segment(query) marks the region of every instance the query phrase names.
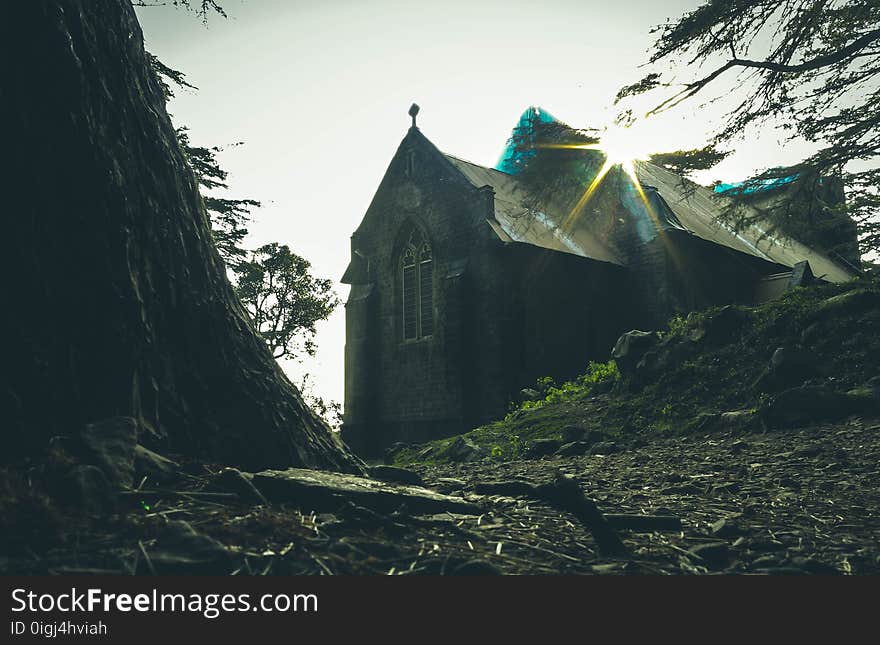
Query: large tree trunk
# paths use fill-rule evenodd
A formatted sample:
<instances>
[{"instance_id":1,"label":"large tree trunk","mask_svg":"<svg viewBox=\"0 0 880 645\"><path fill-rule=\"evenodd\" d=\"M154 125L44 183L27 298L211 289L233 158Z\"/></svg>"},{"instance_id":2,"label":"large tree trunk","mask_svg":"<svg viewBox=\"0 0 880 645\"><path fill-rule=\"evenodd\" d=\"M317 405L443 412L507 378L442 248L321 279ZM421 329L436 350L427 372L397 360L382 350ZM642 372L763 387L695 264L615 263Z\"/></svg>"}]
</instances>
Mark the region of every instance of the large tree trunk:
<instances>
[{"instance_id":1,"label":"large tree trunk","mask_svg":"<svg viewBox=\"0 0 880 645\"><path fill-rule=\"evenodd\" d=\"M0 111L5 172L0 173L2 308L0 326L0 459L20 458L38 451L51 435L72 435L85 423L120 415L139 418L146 432L176 451L204 456L250 468L290 465L356 471L358 463L302 400L253 331L225 276L225 269L212 244L209 226L194 176L183 159L158 83L147 64L141 32L129 0L14 0L4 5L0 22Z\"/></svg>"}]
</instances>

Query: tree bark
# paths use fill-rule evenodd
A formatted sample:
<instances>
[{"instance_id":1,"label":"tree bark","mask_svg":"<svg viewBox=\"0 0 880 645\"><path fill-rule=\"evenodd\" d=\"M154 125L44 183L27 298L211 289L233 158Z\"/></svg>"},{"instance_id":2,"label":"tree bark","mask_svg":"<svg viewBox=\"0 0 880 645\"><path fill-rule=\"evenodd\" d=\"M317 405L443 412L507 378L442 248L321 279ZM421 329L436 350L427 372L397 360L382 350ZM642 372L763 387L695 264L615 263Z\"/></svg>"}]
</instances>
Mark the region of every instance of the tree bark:
<instances>
[{"instance_id":1,"label":"tree bark","mask_svg":"<svg viewBox=\"0 0 880 645\"><path fill-rule=\"evenodd\" d=\"M196 182L179 148L159 84L147 64L141 31L129 0L16 0L5 4L0 21L0 113L7 170L0 173L0 208L2 212L2 309L0 325L0 461L35 455L52 435L72 435L84 424L117 415L137 417L146 435L167 449L251 468L293 466L356 471L359 463L311 410L277 366L263 340L254 333L226 277L225 268L212 243L209 225Z\"/></svg>"}]
</instances>

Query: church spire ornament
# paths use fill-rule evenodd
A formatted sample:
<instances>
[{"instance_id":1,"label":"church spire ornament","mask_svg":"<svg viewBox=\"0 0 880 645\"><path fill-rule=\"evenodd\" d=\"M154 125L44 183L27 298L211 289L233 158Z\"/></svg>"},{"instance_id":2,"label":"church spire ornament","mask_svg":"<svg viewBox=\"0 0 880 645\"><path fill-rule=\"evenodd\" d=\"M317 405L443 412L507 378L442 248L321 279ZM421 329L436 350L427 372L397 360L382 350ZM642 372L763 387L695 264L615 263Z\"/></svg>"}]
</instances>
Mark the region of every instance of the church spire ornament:
<instances>
[{"instance_id":1,"label":"church spire ornament","mask_svg":"<svg viewBox=\"0 0 880 645\"><path fill-rule=\"evenodd\" d=\"M412 128L417 128L416 118L420 110L419 106L415 102L409 107L408 113L412 119Z\"/></svg>"}]
</instances>

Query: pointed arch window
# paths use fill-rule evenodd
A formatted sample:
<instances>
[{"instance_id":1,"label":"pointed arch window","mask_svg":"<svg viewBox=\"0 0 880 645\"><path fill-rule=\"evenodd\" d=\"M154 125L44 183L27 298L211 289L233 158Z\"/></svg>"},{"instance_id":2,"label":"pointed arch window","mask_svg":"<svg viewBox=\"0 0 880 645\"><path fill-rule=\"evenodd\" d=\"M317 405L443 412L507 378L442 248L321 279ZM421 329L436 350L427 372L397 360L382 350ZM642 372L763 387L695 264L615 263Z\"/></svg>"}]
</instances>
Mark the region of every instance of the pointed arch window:
<instances>
[{"instance_id":1,"label":"pointed arch window","mask_svg":"<svg viewBox=\"0 0 880 645\"><path fill-rule=\"evenodd\" d=\"M404 340L413 340L432 336L434 331L433 274L433 254L429 243L419 231L413 230L401 253L399 275L400 273L402 300L402 323Z\"/></svg>"}]
</instances>

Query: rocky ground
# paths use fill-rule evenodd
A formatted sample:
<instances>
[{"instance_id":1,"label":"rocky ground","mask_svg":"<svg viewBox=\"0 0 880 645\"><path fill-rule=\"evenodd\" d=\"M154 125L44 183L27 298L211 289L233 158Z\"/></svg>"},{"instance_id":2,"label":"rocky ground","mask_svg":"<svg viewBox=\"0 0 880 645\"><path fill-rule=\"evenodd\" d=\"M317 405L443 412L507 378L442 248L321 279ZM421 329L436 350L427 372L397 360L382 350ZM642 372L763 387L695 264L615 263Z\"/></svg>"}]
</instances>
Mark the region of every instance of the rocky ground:
<instances>
[{"instance_id":1,"label":"rocky ground","mask_svg":"<svg viewBox=\"0 0 880 645\"><path fill-rule=\"evenodd\" d=\"M248 473L178 456L162 456L139 444L138 422L122 416L87 425L71 437L53 439L45 454L27 464L0 468L0 573L231 574L842 574L880 574L880 282L862 278L849 284L802 287L759 307L727 307L698 312L660 332L629 332L617 344L614 363L594 364L578 380L537 391L504 418L465 434L422 445L399 446L387 454L392 465L365 466L366 478L297 469Z\"/></svg>"},{"instance_id":2,"label":"rocky ground","mask_svg":"<svg viewBox=\"0 0 880 645\"><path fill-rule=\"evenodd\" d=\"M63 508L44 509L42 529L16 545L8 541L0 568L6 574L70 573L355 574L863 574L880 573L880 418L852 417L844 421L773 433L733 432L669 438L647 445L622 446L614 453L501 461L490 457L465 463L417 466L412 470L376 466L373 475L405 484L295 471L251 475L192 462L166 467L164 476L146 475L140 487L115 493L115 499L97 498L74 514Z\"/></svg>"}]
</instances>

